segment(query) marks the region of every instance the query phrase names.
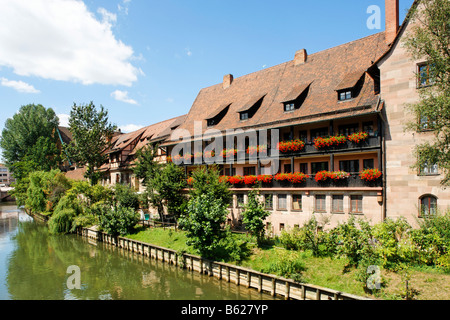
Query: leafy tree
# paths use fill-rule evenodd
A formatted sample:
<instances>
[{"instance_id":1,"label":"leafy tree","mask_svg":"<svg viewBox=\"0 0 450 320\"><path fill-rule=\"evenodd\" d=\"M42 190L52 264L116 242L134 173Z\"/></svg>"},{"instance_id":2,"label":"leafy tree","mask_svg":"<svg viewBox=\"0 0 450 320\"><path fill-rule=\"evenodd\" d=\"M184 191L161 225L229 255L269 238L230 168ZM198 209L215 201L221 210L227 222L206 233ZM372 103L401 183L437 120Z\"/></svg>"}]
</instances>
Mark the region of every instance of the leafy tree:
<instances>
[{"instance_id":1,"label":"leafy tree","mask_svg":"<svg viewBox=\"0 0 450 320\"><path fill-rule=\"evenodd\" d=\"M264 237L264 231L265 227L264 224L264 220L271 214L265 208L264 204L258 200L258 189L252 189L248 195L248 203L244 206L243 217L243 222L248 230L255 236L257 240L257 244L260 245Z\"/></svg>"},{"instance_id":2,"label":"leafy tree","mask_svg":"<svg viewBox=\"0 0 450 320\"><path fill-rule=\"evenodd\" d=\"M132 208L123 207L119 205L111 208L102 207L102 213L99 218L99 225L102 230L111 235L116 236L121 235L125 235L131 233L136 225L139 221L139 214Z\"/></svg>"},{"instance_id":3,"label":"leafy tree","mask_svg":"<svg viewBox=\"0 0 450 320\"><path fill-rule=\"evenodd\" d=\"M140 209L139 208L139 197L137 193L129 187L130 186L120 184L116 184L114 190L115 195L115 199L118 205L136 210Z\"/></svg>"},{"instance_id":4,"label":"leafy tree","mask_svg":"<svg viewBox=\"0 0 450 320\"><path fill-rule=\"evenodd\" d=\"M188 245L192 245L201 255L207 258L212 258L215 256L215 252L221 247L221 240L226 237L226 232L222 228L222 224L225 224L227 213L227 204L224 204L220 198L216 198L213 192L207 192L191 199L188 204L186 214L179 219L179 223L183 230L185 230L188 238L187 243Z\"/></svg>"},{"instance_id":5,"label":"leafy tree","mask_svg":"<svg viewBox=\"0 0 450 320\"><path fill-rule=\"evenodd\" d=\"M179 167L172 163L166 164L161 164L155 159L157 154L157 146L149 145L138 151L136 164L134 171L137 177L143 180L143 184L146 188L147 196L150 203L158 210L161 220L164 220L164 207L166 206L170 214L174 214L177 219L184 211L187 201L182 191L186 186L184 171Z\"/></svg>"},{"instance_id":6,"label":"leafy tree","mask_svg":"<svg viewBox=\"0 0 450 320\"><path fill-rule=\"evenodd\" d=\"M192 172L193 183L190 192L190 196L194 198L202 194L208 193L212 194L213 198L220 199L223 203L228 204L230 203L232 198L232 194L229 188L229 184L220 178L220 172L216 166L209 166L208 168L204 167L199 167Z\"/></svg>"},{"instance_id":7,"label":"leafy tree","mask_svg":"<svg viewBox=\"0 0 450 320\"><path fill-rule=\"evenodd\" d=\"M29 172L37 170L42 170L46 171L57 168L61 160L60 155L60 151L57 147L57 136L55 133L59 124L59 120L55 113L51 108L47 109L41 105L30 104L21 107L17 113L11 118L7 119L0 140L0 146L3 150L3 158L14 174L16 179L19 180L26 177Z\"/></svg>"},{"instance_id":8,"label":"leafy tree","mask_svg":"<svg viewBox=\"0 0 450 320\"><path fill-rule=\"evenodd\" d=\"M108 159L104 152L109 146L113 135L116 129L116 125L111 125L108 121L108 112L102 105L98 111L93 102L86 105L77 106L75 103L70 113L69 124L70 130L73 136L71 143L66 147L70 158L79 165L87 165L85 177L89 179L92 185L96 184L100 177L100 173L96 172L96 168L100 167Z\"/></svg>"},{"instance_id":9,"label":"leafy tree","mask_svg":"<svg viewBox=\"0 0 450 320\"><path fill-rule=\"evenodd\" d=\"M441 184L450 185L450 129L448 125L450 120L450 2L446 0L422 0L417 7L412 10L411 17L412 21L418 22L411 33L407 37L405 44L414 59L426 59L429 70L426 74L418 73L418 84L425 80L426 85L419 89L420 98L418 102L409 106L417 121L408 124L407 128L418 131L423 130L426 123L426 128L434 131L434 140L416 146L417 160L416 167L420 168L425 165L436 164L443 170L445 176Z\"/></svg>"}]
</instances>

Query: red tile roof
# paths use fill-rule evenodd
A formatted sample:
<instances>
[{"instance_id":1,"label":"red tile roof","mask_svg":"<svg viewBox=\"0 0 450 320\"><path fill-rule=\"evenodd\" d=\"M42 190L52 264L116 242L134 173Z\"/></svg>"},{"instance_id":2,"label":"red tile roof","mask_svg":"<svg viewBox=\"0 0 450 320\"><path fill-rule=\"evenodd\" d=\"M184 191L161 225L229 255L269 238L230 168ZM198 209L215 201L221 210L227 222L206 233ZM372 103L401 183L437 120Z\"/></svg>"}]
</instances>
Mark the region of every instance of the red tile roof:
<instances>
[{"instance_id":1,"label":"red tile roof","mask_svg":"<svg viewBox=\"0 0 450 320\"><path fill-rule=\"evenodd\" d=\"M304 123L332 118L338 115L344 116L376 112L378 100L378 95L375 91L375 82L368 71L376 60L386 52L389 48L385 41L385 34L382 32L326 50L309 55L305 64L295 65L293 60L273 67L262 70L234 79L230 87L224 88L222 83L205 88L200 91L184 122L179 128L187 130L193 135L195 121L203 121L203 133L207 128L207 119L229 105L229 110L220 122L212 128L224 131L228 129L266 128ZM351 100L343 102L338 101L336 89L340 87L355 83L361 79L362 89L358 96ZM241 121L238 113L255 97L265 95L260 108L251 119ZM284 112L283 102L302 92L310 84L308 95L300 108L290 112ZM168 138L166 145L171 143Z\"/></svg>"}]
</instances>

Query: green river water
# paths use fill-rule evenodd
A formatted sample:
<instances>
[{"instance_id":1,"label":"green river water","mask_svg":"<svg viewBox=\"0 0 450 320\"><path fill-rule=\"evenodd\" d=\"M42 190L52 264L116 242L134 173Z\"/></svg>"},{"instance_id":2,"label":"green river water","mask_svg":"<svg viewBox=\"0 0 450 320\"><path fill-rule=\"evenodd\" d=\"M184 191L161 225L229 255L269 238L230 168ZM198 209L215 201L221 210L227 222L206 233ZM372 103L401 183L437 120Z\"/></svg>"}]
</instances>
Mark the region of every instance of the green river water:
<instances>
[{"instance_id":1,"label":"green river water","mask_svg":"<svg viewBox=\"0 0 450 320\"><path fill-rule=\"evenodd\" d=\"M270 295L193 272L188 271L100 243L96 243L74 235L53 236L49 234L45 225L34 221L13 203L0 203L0 300L173 300L266 300L273 299ZM69 281L73 273L68 268L76 265L79 269L80 289L70 288Z\"/></svg>"}]
</instances>

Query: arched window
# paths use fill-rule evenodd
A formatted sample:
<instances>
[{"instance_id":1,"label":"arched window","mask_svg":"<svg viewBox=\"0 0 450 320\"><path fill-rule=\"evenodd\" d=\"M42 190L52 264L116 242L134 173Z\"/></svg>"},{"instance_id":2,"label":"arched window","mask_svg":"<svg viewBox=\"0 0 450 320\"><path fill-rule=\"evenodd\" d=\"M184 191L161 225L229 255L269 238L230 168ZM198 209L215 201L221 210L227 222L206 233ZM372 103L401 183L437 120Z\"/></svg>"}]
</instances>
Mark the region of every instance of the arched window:
<instances>
[{"instance_id":1,"label":"arched window","mask_svg":"<svg viewBox=\"0 0 450 320\"><path fill-rule=\"evenodd\" d=\"M437 212L437 199L435 196L431 195L425 195L420 198L420 210L419 215L422 217L426 217L435 216Z\"/></svg>"}]
</instances>

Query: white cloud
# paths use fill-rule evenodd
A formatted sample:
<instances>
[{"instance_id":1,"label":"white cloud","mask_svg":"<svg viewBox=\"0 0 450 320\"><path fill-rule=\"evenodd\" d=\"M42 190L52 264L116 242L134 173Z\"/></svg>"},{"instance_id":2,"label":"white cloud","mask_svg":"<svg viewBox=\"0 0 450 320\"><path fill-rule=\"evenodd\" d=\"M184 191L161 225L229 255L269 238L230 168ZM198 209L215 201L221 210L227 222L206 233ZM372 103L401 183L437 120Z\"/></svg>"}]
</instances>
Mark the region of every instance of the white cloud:
<instances>
[{"instance_id":1,"label":"white cloud","mask_svg":"<svg viewBox=\"0 0 450 320\"><path fill-rule=\"evenodd\" d=\"M0 83L2 86L12 88L19 92L24 93L40 93L40 91L36 89L31 85L22 81L19 81L9 80L5 78L0 78Z\"/></svg>"},{"instance_id":2,"label":"white cloud","mask_svg":"<svg viewBox=\"0 0 450 320\"><path fill-rule=\"evenodd\" d=\"M126 91L117 90L112 93L111 94L112 97L117 100L120 101L130 104L135 104L135 105L139 104L134 100L128 97L128 92Z\"/></svg>"},{"instance_id":3,"label":"white cloud","mask_svg":"<svg viewBox=\"0 0 450 320\"><path fill-rule=\"evenodd\" d=\"M144 126L133 124L127 124L129 125L120 126L119 128L122 132L127 133L136 131L144 127Z\"/></svg>"},{"instance_id":4,"label":"white cloud","mask_svg":"<svg viewBox=\"0 0 450 320\"><path fill-rule=\"evenodd\" d=\"M186 48L185 51L186 55L190 57L190 55L191 57L193 53L192 52L189 48Z\"/></svg>"},{"instance_id":5,"label":"white cloud","mask_svg":"<svg viewBox=\"0 0 450 320\"><path fill-rule=\"evenodd\" d=\"M64 127L68 127L69 125L69 121L70 115L66 114L57 114L57 116L59 119L59 125Z\"/></svg>"},{"instance_id":6,"label":"white cloud","mask_svg":"<svg viewBox=\"0 0 450 320\"><path fill-rule=\"evenodd\" d=\"M100 7L99 12L102 16L102 21L97 20L81 0L1 0L0 19L0 67L4 66L13 69L14 73L21 76L35 76L47 79L76 82L88 85L93 84L122 85L131 86L141 72L129 62L133 56L133 49L116 38L112 31L111 23L118 19L115 15Z\"/></svg>"}]
</instances>

